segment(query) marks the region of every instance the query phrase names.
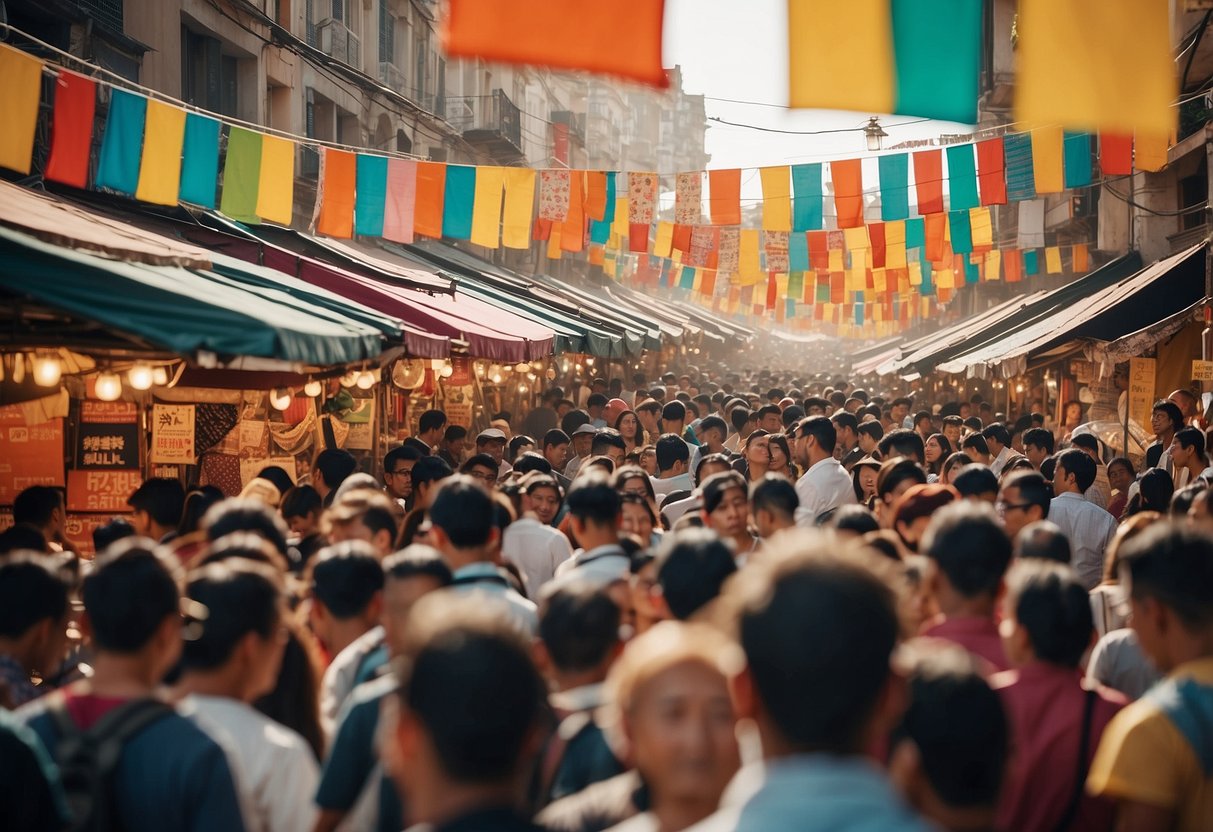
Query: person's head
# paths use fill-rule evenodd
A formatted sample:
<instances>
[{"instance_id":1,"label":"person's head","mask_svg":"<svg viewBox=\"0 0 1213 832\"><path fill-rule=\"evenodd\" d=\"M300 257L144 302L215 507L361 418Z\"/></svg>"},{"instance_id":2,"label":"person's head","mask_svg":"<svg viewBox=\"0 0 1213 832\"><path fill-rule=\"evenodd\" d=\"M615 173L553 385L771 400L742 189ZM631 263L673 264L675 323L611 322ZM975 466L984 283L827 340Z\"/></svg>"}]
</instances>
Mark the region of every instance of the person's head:
<instances>
[{"instance_id":1,"label":"person's head","mask_svg":"<svg viewBox=\"0 0 1213 832\"><path fill-rule=\"evenodd\" d=\"M892 519L892 509L897 500L912 486L926 483L927 477L925 472L915 460L897 456L882 463L877 476L876 492L878 512L882 525L888 525Z\"/></svg>"},{"instance_id":2,"label":"person's head","mask_svg":"<svg viewBox=\"0 0 1213 832\"><path fill-rule=\"evenodd\" d=\"M592 542L597 545L614 541L617 537L621 512L621 497L607 476L593 473L577 479L570 488L566 499L573 536L589 549Z\"/></svg>"},{"instance_id":3,"label":"person's head","mask_svg":"<svg viewBox=\"0 0 1213 832\"><path fill-rule=\"evenodd\" d=\"M657 527L658 521L649 500L637 494L621 494L621 519L620 530L621 534L628 535L644 546L648 545L654 531Z\"/></svg>"},{"instance_id":4,"label":"person's head","mask_svg":"<svg viewBox=\"0 0 1213 832\"><path fill-rule=\"evenodd\" d=\"M749 501L750 516L759 535L764 540L781 530L792 528L795 524L795 512L799 505L799 499L794 486L787 478L774 474L767 474L751 487Z\"/></svg>"},{"instance_id":5,"label":"person's head","mask_svg":"<svg viewBox=\"0 0 1213 832\"><path fill-rule=\"evenodd\" d=\"M190 490L187 494L183 506L182 515L177 527L177 533L181 536L193 534L201 530L203 517L212 507L224 499L223 494L217 487L209 486ZM255 478L250 484L257 482L259 478Z\"/></svg>"},{"instance_id":6,"label":"person's head","mask_svg":"<svg viewBox=\"0 0 1213 832\"><path fill-rule=\"evenodd\" d=\"M883 463L872 457L863 457L854 464L851 470L852 486L858 502L865 504L876 495L880 469Z\"/></svg>"},{"instance_id":7,"label":"person's head","mask_svg":"<svg viewBox=\"0 0 1213 832\"><path fill-rule=\"evenodd\" d=\"M827 551L828 542L808 532L792 532L777 544L769 557L747 565L730 586L725 597L734 615L736 631L748 665L732 686L739 716L756 721L767 758L806 752L857 756L894 721L890 658L900 632L894 592L878 575L879 566L854 553L836 554Z\"/></svg>"},{"instance_id":8,"label":"person's head","mask_svg":"<svg viewBox=\"0 0 1213 832\"><path fill-rule=\"evenodd\" d=\"M1063 407L1063 424L1067 426L1076 426L1082 422L1083 416L1083 406L1081 402L1076 400L1072 400L1065 403Z\"/></svg>"},{"instance_id":9,"label":"person's head","mask_svg":"<svg viewBox=\"0 0 1213 832\"><path fill-rule=\"evenodd\" d=\"M539 655L541 668L556 686L560 689L604 681L611 664L623 648L620 631L621 611L607 587L600 584L580 581L566 581L551 585L542 595L539 604Z\"/></svg>"},{"instance_id":10,"label":"person's head","mask_svg":"<svg viewBox=\"0 0 1213 832\"><path fill-rule=\"evenodd\" d=\"M891 405L891 414L894 424L898 427L900 427L909 413L913 401L905 396L894 399Z\"/></svg>"},{"instance_id":11,"label":"person's head","mask_svg":"<svg viewBox=\"0 0 1213 832\"><path fill-rule=\"evenodd\" d=\"M1178 389L1169 394L1168 401L1175 404L1179 409L1182 415L1183 420L1191 419L1197 415L1198 411L1198 401L1196 396L1188 389Z\"/></svg>"},{"instance_id":12,"label":"person's head","mask_svg":"<svg viewBox=\"0 0 1213 832\"><path fill-rule=\"evenodd\" d=\"M782 430L783 426L781 416L782 412L778 406L774 404L770 404L759 408L757 412L758 422L758 427L765 430L769 433L776 433Z\"/></svg>"},{"instance_id":13,"label":"person's head","mask_svg":"<svg viewBox=\"0 0 1213 832\"><path fill-rule=\"evenodd\" d=\"M64 533L66 517L63 494L60 489L42 485L34 485L25 488L14 498L12 510L14 524L26 525L38 529L49 542L61 539ZM172 524L174 528L182 513L179 506L176 519Z\"/></svg>"},{"instance_id":14,"label":"person's head","mask_svg":"<svg viewBox=\"0 0 1213 832\"><path fill-rule=\"evenodd\" d=\"M671 616L686 621L719 596L725 583L737 570L733 550L715 533L706 529L686 529L666 535L657 554L657 579L662 591L662 599Z\"/></svg>"},{"instance_id":15,"label":"person's head","mask_svg":"<svg viewBox=\"0 0 1213 832\"><path fill-rule=\"evenodd\" d=\"M1071 446L1085 451L1098 465L1101 460L1101 450L1098 438L1092 434L1088 433L1075 433L1071 438Z\"/></svg>"},{"instance_id":16,"label":"person's head","mask_svg":"<svg viewBox=\"0 0 1213 832\"><path fill-rule=\"evenodd\" d=\"M741 403L729 410L729 419L735 432L744 438L757 427L756 415L750 409Z\"/></svg>"},{"instance_id":17,"label":"person's head","mask_svg":"<svg viewBox=\"0 0 1213 832\"><path fill-rule=\"evenodd\" d=\"M1170 448L1171 457L1176 466L1203 468L1207 464L1205 435L1199 428L1185 427L1175 433Z\"/></svg>"},{"instance_id":18,"label":"person's head","mask_svg":"<svg viewBox=\"0 0 1213 832\"><path fill-rule=\"evenodd\" d=\"M932 431L932 417L929 411L923 410L915 413L913 417L913 429L921 435L925 437L930 435Z\"/></svg>"},{"instance_id":19,"label":"person's head","mask_svg":"<svg viewBox=\"0 0 1213 832\"><path fill-rule=\"evenodd\" d=\"M641 428L640 420L636 412L630 409L625 408L619 412L611 425L617 431L628 441L634 443L638 441Z\"/></svg>"},{"instance_id":20,"label":"person's head","mask_svg":"<svg viewBox=\"0 0 1213 832\"><path fill-rule=\"evenodd\" d=\"M292 533L304 538L317 532L323 508L322 501L317 491L309 485L293 487L284 494L278 510Z\"/></svg>"},{"instance_id":21,"label":"person's head","mask_svg":"<svg viewBox=\"0 0 1213 832\"><path fill-rule=\"evenodd\" d=\"M1128 457L1120 456L1112 459L1107 465L1107 474L1111 487L1123 494L1127 493L1136 477L1136 472L1132 462Z\"/></svg>"},{"instance_id":22,"label":"person's head","mask_svg":"<svg viewBox=\"0 0 1213 832\"><path fill-rule=\"evenodd\" d=\"M770 457L770 470L792 477L793 471L791 467L793 454L787 437L782 434L773 434L768 437L768 449Z\"/></svg>"},{"instance_id":23,"label":"person's head","mask_svg":"<svg viewBox=\"0 0 1213 832\"><path fill-rule=\"evenodd\" d=\"M590 452L591 456L604 456L611 460L615 467L622 465L627 449L625 441L619 432L611 428L604 428L597 431L592 439Z\"/></svg>"},{"instance_id":24,"label":"person's head","mask_svg":"<svg viewBox=\"0 0 1213 832\"><path fill-rule=\"evenodd\" d=\"M657 465L661 477L671 477L686 473L689 460L689 448L679 435L672 433L666 433L659 438L655 446Z\"/></svg>"},{"instance_id":25,"label":"person's head","mask_svg":"<svg viewBox=\"0 0 1213 832\"><path fill-rule=\"evenodd\" d=\"M913 459L921 466L925 461L925 454L923 438L918 432L906 429L895 429L884 435L879 443L878 448L882 458L887 459L900 456Z\"/></svg>"},{"instance_id":26,"label":"person's head","mask_svg":"<svg viewBox=\"0 0 1213 832\"><path fill-rule=\"evenodd\" d=\"M1184 427L1184 417L1182 411L1174 402L1167 400L1159 400L1153 404L1151 415L1151 429L1154 435L1164 439L1172 436Z\"/></svg>"},{"instance_id":27,"label":"person's head","mask_svg":"<svg viewBox=\"0 0 1213 832\"><path fill-rule=\"evenodd\" d=\"M487 490L491 491L496 488L498 480L499 464L490 454L479 452L469 457L460 467L459 473L470 477L476 480Z\"/></svg>"},{"instance_id":28,"label":"person's head","mask_svg":"<svg viewBox=\"0 0 1213 832\"><path fill-rule=\"evenodd\" d=\"M586 408L592 419L598 419L602 417L605 408L608 402L607 395L597 392L590 395L586 401Z\"/></svg>"},{"instance_id":29,"label":"person's head","mask_svg":"<svg viewBox=\"0 0 1213 832\"><path fill-rule=\"evenodd\" d=\"M1132 627L1137 633L1142 650L1160 671L1167 673L1186 660L1210 656L1208 644L1213 643L1213 538L1207 532L1179 523L1166 521L1155 524L1125 544L1120 553L1121 583L1126 586L1131 601Z\"/></svg>"},{"instance_id":30,"label":"person's head","mask_svg":"<svg viewBox=\"0 0 1213 832\"><path fill-rule=\"evenodd\" d=\"M1052 495L1051 487L1040 473L1024 471L1014 474L1003 482L995 508L1008 536L1014 540L1024 526L1047 519Z\"/></svg>"},{"instance_id":31,"label":"person's head","mask_svg":"<svg viewBox=\"0 0 1213 832\"><path fill-rule=\"evenodd\" d=\"M438 488L429 510L434 546L442 551L454 570L471 562L488 560L491 547L498 541L499 533L494 524L493 501L489 493L477 480L465 475L457 475L444 480Z\"/></svg>"},{"instance_id":32,"label":"person's head","mask_svg":"<svg viewBox=\"0 0 1213 832\"><path fill-rule=\"evenodd\" d=\"M954 476L960 469L974 463L967 453L958 451L951 454L945 459L940 469L939 481L946 484L951 484Z\"/></svg>"},{"instance_id":33,"label":"person's head","mask_svg":"<svg viewBox=\"0 0 1213 832\"><path fill-rule=\"evenodd\" d=\"M158 540L176 528L182 516L185 498L185 492L179 480L171 478L152 478L145 481L132 493L126 502L133 508L133 524L138 535Z\"/></svg>"},{"instance_id":34,"label":"person's head","mask_svg":"<svg viewBox=\"0 0 1213 832\"><path fill-rule=\"evenodd\" d=\"M952 486L937 484L919 484L911 487L900 496L894 505L889 527L898 534L905 546L912 552L919 551L919 544L932 517L945 507L959 500L960 496Z\"/></svg>"},{"instance_id":35,"label":"person's head","mask_svg":"<svg viewBox=\"0 0 1213 832\"><path fill-rule=\"evenodd\" d=\"M370 544L380 560L391 552L398 534L400 507L380 492L367 490L358 490L340 498L325 512L324 523L328 530L328 538L330 543L339 543L352 540L361 540Z\"/></svg>"},{"instance_id":36,"label":"person's head","mask_svg":"<svg viewBox=\"0 0 1213 832\"><path fill-rule=\"evenodd\" d=\"M241 532L252 533L268 543L284 558L288 552L287 538L289 533L285 522L280 515L258 500L246 499L227 499L213 506L203 517L202 526L208 540L212 543L230 535Z\"/></svg>"},{"instance_id":37,"label":"person's head","mask_svg":"<svg viewBox=\"0 0 1213 832\"><path fill-rule=\"evenodd\" d=\"M92 569L83 581L82 594L85 611L82 628L100 657L105 654L139 660L148 670L148 678L161 679L176 663L181 654L182 636L179 589L171 555L144 538L129 538L121 541L95 560Z\"/></svg>"},{"instance_id":38,"label":"person's head","mask_svg":"<svg viewBox=\"0 0 1213 832\"><path fill-rule=\"evenodd\" d=\"M555 428L546 432L542 440L542 452L545 459L552 465L553 469L562 471L567 461L569 448L571 441L569 436L561 429Z\"/></svg>"},{"instance_id":39,"label":"person's head","mask_svg":"<svg viewBox=\"0 0 1213 832\"><path fill-rule=\"evenodd\" d=\"M663 406L661 414L661 429L663 433L672 433L681 434L686 422L687 416L686 406L678 400L673 400Z\"/></svg>"},{"instance_id":40,"label":"person's head","mask_svg":"<svg viewBox=\"0 0 1213 832\"><path fill-rule=\"evenodd\" d=\"M475 442L475 453L488 455L494 462L499 467L504 457L505 447L508 440L504 432L497 428L490 428L478 433Z\"/></svg>"},{"instance_id":41,"label":"person's head","mask_svg":"<svg viewBox=\"0 0 1213 832\"><path fill-rule=\"evenodd\" d=\"M412 469L423 456L417 448L407 445L402 445L390 450L383 458L383 470L385 489L391 497L398 499L408 499L413 493Z\"/></svg>"},{"instance_id":42,"label":"person's head","mask_svg":"<svg viewBox=\"0 0 1213 832\"><path fill-rule=\"evenodd\" d=\"M961 445L961 449L967 453L977 463L988 465L991 460L991 451L986 440L981 433L973 433L962 440Z\"/></svg>"},{"instance_id":43,"label":"person's head","mask_svg":"<svg viewBox=\"0 0 1213 832\"><path fill-rule=\"evenodd\" d=\"M1032 464L1035 469L1039 470L1044 459L1053 454L1054 448L1054 436L1052 432L1043 428L1030 428L1023 433L1022 438L1024 453Z\"/></svg>"},{"instance_id":44,"label":"person's head","mask_svg":"<svg viewBox=\"0 0 1213 832\"><path fill-rule=\"evenodd\" d=\"M866 455L871 455L874 451L878 451L880 442L884 435L883 427L877 419L860 423L856 429L858 446Z\"/></svg>"},{"instance_id":45,"label":"person's head","mask_svg":"<svg viewBox=\"0 0 1213 832\"><path fill-rule=\"evenodd\" d=\"M1089 596L1078 576L1068 564L1040 559L1027 559L1016 562L1006 576L1007 594L1003 605L1005 613L1000 629L1007 658L1015 667L1040 661L1073 670L1078 668L1083 656L1093 643L1094 627Z\"/></svg>"},{"instance_id":46,"label":"person's head","mask_svg":"<svg viewBox=\"0 0 1213 832\"><path fill-rule=\"evenodd\" d=\"M440 457L432 455L424 457L413 466L412 477L414 492L413 502L415 506L428 509L431 505L438 486L445 479L453 476L453 471L446 461Z\"/></svg>"},{"instance_id":47,"label":"person's head","mask_svg":"<svg viewBox=\"0 0 1213 832\"><path fill-rule=\"evenodd\" d=\"M512 436L508 441L506 447L506 460L512 465L518 459L520 455L533 451L535 447L535 441L532 437L520 434Z\"/></svg>"},{"instance_id":48,"label":"person's head","mask_svg":"<svg viewBox=\"0 0 1213 832\"><path fill-rule=\"evenodd\" d=\"M725 453L718 454L707 454L700 457L695 467L693 479L696 486L701 485L708 477L721 472L732 470L731 458Z\"/></svg>"},{"instance_id":49,"label":"person's head","mask_svg":"<svg viewBox=\"0 0 1213 832\"><path fill-rule=\"evenodd\" d=\"M1053 480L1053 491L1058 495L1068 492L1082 494L1094 483L1096 475L1096 463L1084 449L1071 448L1059 453L1056 457L1056 467Z\"/></svg>"},{"instance_id":50,"label":"person's head","mask_svg":"<svg viewBox=\"0 0 1213 832\"><path fill-rule=\"evenodd\" d=\"M533 513L538 521L545 525L550 525L558 514L563 502L563 491L554 476L536 473L526 478L522 485L522 506L524 511Z\"/></svg>"},{"instance_id":51,"label":"person's head","mask_svg":"<svg viewBox=\"0 0 1213 832\"><path fill-rule=\"evenodd\" d=\"M1026 525L1020 529L1013 539L1013 555L1016 560L1025 559L1040 559L1069 564L1072 555L1070 543L1064 532L1055 524L1047 520L1040 520Z\"/></svg>"},{"instance_id":52,"label":"person's head","mask_svg":"<svg viewBox=\"0 0 1213 832\"><path fill-rule=\"evenodd\" d=\"M440 443L442 449L446 450L457 463L466 449L468 434L468 430L465 426L451 424L446 427L443 433L443 437Z\"/></svg>"},{"instance_id":53,"label":"person's head","mask_svg":"<svg viewBox=\"0 0 1213 832\"><path fill-rule=\"evenodd\" d=\"M256 479L260 479L267 480L277 488L280 495L292 488L295 484L290 475L285 469L277 465L270 465L262 468L256 475Z\"/></svg>"},{"instance_id":54,"label":"person's head","mask_svg":"<svg viewBox=\"0 0 1213 832\"><path fill-rule=\"evenodd\" d=\"M483 790L513 792L541 742L541 726L547 719L546 685L532 661L530 647L508 615L472 596L454 597L436 593L420 599L409 618L408 635L397 670L397 716L387 735L394 739L386 753L387 767L401 789L413 822L438 822L449 809L445 801L452 791L474 794L468 802L477 803Z\"/></svg>"},{"instance_id":55,"label":"person's head","mask_svg":"<svg viewBox=\"0 0 1213 832\"><path fill-rule=\"evenodd\" d=\"M270 566L241 558L230 558L200 567L189 575L184 595L206 614L187 618L182 664L184 673L226 678L232 686L231 693L243 702L250 702L274 690L288 634L283 624L285 605L280 575Z\"/></svg>"},{"instance_id":56,"label":"person's head","mask_svg":"<svg viewBox=\"0 0 1213 832\"><path fill-rule=\"evenodd\" d=\"M998 479L987 465L976 463L965 466L954 473L950 480L950 484L967 500L988 503L993 506L996 502L999 491L999 484Z\"/></svg>"},{"instance_id":57,"label":"person's head","mask_svg":"<svg viewBox=\"0 0 1213 832\"><path fill-rule=\"evenodd\" d=\"M998 523L995 512L987 506L963 500L940 510L927 526L920 549L933 563L931 582L945 614L949 612L948 607L974 601L987 604L989 614L993 614L994 601L1000 590L1012 553L1011 541Z\"/></svg>"},{"instance_id":58,"label":"person's head","mask_svg":"<svg viewBox=\"0 0 1213 832\"><path fill-rule=\"evenodd\" d=\"M121 539L135 535L134 526L124 518L117 517L94 529L92 535L95 553L103 552L116 542ZM4 548L0 548L0 553L4 552ZM16 526L12 528L22 528Z\"/></svg>"},{"instance_id":59,"label":"person's head","mask_svg":"<svg viewBox=\"0 0 1213 832\"><path fill-rule=\"evenodd\" d=\"M769 435L765 430L758 428L751 432L746 438L741 451L747 467L752 471L757 470L765 470L770 464Z\"/></svg>"},{"instance_id":60,"label":"person's head","mask_svg":"<svg viewBox=\"0 0 1213 832\"><path fill-rule=\"evenodd\" d=\"M924 454L925 464L933 470L938 471L942 468L942 464L952 452L952 446L947 437L940 433L935 433L928 436L924 443Z\"/></svg>"},{"instance_id":61,"label":"person's head","mask_svg":"<svg viewBox=\"0 0 1213 832\"><path fill-rule=\"evenodd\" d=\"M714 474L700 484L703 502L702 512L705 523L722 538L736 540L746 536L748 523L748 497L746 480L735 470Z\"/></svg>"},{"instance_id":62,"label":"person's head","mask_svg":"<svg viewBox=\"0 0 1213 832\"><path fill-rule=\"evenodd\" d=\"M322 451L317 455L313 465L313 484L316 489L327 502L331 502L329 495L337 489L357 468L357 460L349 451L330 448Z\"/></svg>"},{"instance_id":63,"label":"person's head","mask_svg":"<svg viewBox=\"0 0 1213 832\"><path fill-rule=\"evenodd\" d=\"M981 436L985 439L989 449L989 453L994 456L998 455L1006 448L1010 447L1012 442L1010 432L1004 424L996 422L985 426L981 432Z\"/></svg>"},{"instance_id":64,"label":"person's head","mask_svg":"<svg viewBox=\"0 0 1213 832\"><path fill-rule=\"evenodd\" d=\"M718 452L722 449L723 443L728 435L727 425L721 417L713 415L704 418L699 424L699 434L702 444L713 452Z\"/></svg>"},{"instance_id":65,"label":"person's head","mask_svg":"<svg viewBox=\"0 0 1213 832\"><path fill-rule=\"evenodd\" d=\"M872 511L860 504L847 504L839 507L830 518L828 525L842 538L862 537L870 533L880 533L879 523Z\"/></svg>"},{"instance_id":66,"label":"person's head","mask_svg":"<svg viewBox=\"0 0 1213 832\"><path fill-rule=\"evenodd\" d=\"M984 679L974 657L955 645L915 645L907 659L909 705L890 740L889 776L910 805L920 814L943 829L993 827L1009 757L1011 729L999 696Z\"/></svg>"},{"instance_id":67,"label":"person's head","mask_svg":"<svg viewBox=\"0 0 1213 832\"><path fill-rule=\"evenodd\" d=\"M438 443L442 437L448 421L446 414L440 410L432 409L423 412L419 418L418 427L418 438L427 444L432 446Z\"/></svg>"},{"instance_id":68,"label":"person's head","mask_svg":"<svg viewBox=\"0 0 1213 832\"><path fill-rule=\"evenodd\" d=\"M354 630L363 632L375 625L380 615L384 575L380 559L369 543L357 539L325 547L314 558L310 566L311 600L309 611L310 624L319 639L331 648L347 639L338 630Z\"/></svg>"},{"instance_id":69,"label":"person's head","mask_svg":"<svg viewBox=\"0 0 1213 832\"><path fill-rule=\"evenodd\" d=\"M1131 502L1126 513L1130 515L1145 511L1158 511L1174 517L1187 517L1196 500L1207 488L1202 481L1175 490L1170 476L1166 471L1159 469L1148 469L1142 476L1139 482L1139 493L1137 498ZM1166 510L1160 510L1154 500L1156 495L1160 497L1165 494L1171 494L1170 499L1164 505ZM1163 476L1152 475L1155 470Z\"/></svg>"},{"instance_id":70,"label":"person's head","mask_svg":"<svg viewBox=\"0 0 1213 832\"><path fill-rule=\"evenodd\" d=\"M647 787L652 805L661 806L671 803L702 805L709 812L715 807L725 786L740 765L734 712L727 685L745 666L739 648L719 631L705 624L663 621L632 640L612 668L607 680L607 701L612 703L606 725L613 745L627 765L635 767Z\"/></svg>"},{"instance_id":71,"label":"person's head","mask_svg":"<svg viewBox=\"0 0 1213 832\"><path fill-rule=\"evenodd\" d=\"M59 562L46 555L29 551L13 553L0 559L0 638L5 644L3 652L16 661L28 672L36 672L48 679L57 672L64 658L70 614L69 596L71 591L71 581Z\"/></svg>"},{"instance_id":72,"label":"person's head","mask_svg":"<svg viewBox=\"0 0 1213 832\"><path fill-rule=\"evenodd\" d=\"M812 416L803 420L797 427L795 456L797 464L806 469L823 460L833 457L837 441L837 433L833 422L825 416Z\"/></svg>"},{"instance_id":73,"label":"person's head","mask_svg":"<svg viewBox=\"0 0 1213 832\"><path fill-rule=\"evenodd\" d=\"M423 544L413 544L388 556L383 562L384 584L382 594L381 624L384 629L385 641L392 656L399 656L406 638L408 618L417 601L430 592L450 585L453 579L451 570L438 550Z\"/></svg>"},{"instance_id":74,"label":"person's head","mask_svg":"<svg viewBox=\"0 0 1213 832\"><path fill-rule=\"evenodd\" d=\"M959 448L960 444L963 421L960 416L955 414L944 416L942 424L942 433L947 437L953 448Z\"/></svg>"},{"instance_id":75,"label":"person's head","mask_svg":"<svg viewBox=\"0 0 1213 832\"><path fill-rule=\"evenodd\" d=\"M639 420L644 430L652 436L661 432L659 422L662 409L660 402L654 399L649 399L636 406L636 412Z\"/></svg>"}]
</instances>

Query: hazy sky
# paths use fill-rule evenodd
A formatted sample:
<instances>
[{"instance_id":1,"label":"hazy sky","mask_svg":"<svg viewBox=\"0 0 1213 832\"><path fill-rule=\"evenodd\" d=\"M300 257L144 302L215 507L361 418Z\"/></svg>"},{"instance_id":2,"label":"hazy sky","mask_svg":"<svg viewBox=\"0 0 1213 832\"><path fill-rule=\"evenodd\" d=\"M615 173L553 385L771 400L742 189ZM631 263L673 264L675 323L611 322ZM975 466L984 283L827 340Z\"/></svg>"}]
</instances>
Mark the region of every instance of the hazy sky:
<instances>
[{"instance_id":1,"label":"hazy sky","mask_svg":"<svg viewBox=\"0 0 1213 832\"><path fill-rule=\"evenodd\" d=\"M719 99L786 105L788 92L786 0L666 0L664 59L667 66L682 65L685 91L705 94L707 116L770 128L807 131L862 127L872 113L813 110L788 111L786 107L731 103ZM710 123L706 139L711 168L752 167L851 158L867 154L863 132L816 135L789 135ZM896 126L916 119L910 116L880 116L886 133L885 148L907 140L967 132L973 128L948 122L932 121ZM746 176L745 196L757 195L757 173ZM865 164L865 185L869 177Z\"/></svg>"}]
</instances>

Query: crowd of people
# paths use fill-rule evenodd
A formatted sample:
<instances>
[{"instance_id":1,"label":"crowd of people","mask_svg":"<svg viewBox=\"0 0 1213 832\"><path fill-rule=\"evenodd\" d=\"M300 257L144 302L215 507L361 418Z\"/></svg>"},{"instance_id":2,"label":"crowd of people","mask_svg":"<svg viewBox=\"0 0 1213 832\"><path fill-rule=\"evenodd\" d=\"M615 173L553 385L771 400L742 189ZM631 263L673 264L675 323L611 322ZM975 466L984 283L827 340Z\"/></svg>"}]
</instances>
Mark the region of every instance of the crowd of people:
<instances>
[{"instance_id":1,"label":"crowd of people","mask_svg":"<svg viewBox=\"0 0 1213 832\"><path fill-rule=\"evenodd\" d=\"M574 395L553 387L523 419L501 412L476 436L432 409L371 474L343 449L320 451L305 482L268 467L236 497L166 479L148 479L130 497L131 517L98 528L91 560L65 550L63 493L35 485L16 498L13 527L0 535L0 827L15 830L341 830L714 832L718 830L1213 830L1213 468L1195 397L1183 389L1153 406L1155 439L1141 461L1114 455L1069 406L1060 425L1032 409L1011 419L984 401L877 395L850 385L765 372L718 376L692 370L649 382L595 379Z\"/></svg>"}]
</instances>

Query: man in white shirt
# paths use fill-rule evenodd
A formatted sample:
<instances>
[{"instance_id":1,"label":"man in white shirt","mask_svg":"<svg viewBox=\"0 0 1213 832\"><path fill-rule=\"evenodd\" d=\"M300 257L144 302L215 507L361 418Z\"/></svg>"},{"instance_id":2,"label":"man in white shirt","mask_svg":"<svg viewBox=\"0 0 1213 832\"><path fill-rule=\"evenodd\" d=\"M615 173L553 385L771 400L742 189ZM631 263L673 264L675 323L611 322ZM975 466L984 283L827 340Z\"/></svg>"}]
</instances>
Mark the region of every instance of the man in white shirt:
<instances>
[{"instance_id":1,"label":"man in white shirt","mask_svg":"<svg viewBox=\"0 0 1213 832\"><path fill-rule=\"evenodd\" d=\"M834 424L826 416L813 416L801 421L797 427L794 440L796 461L806 471L795 484L799 503L795 514L797 526L814 527L819 517L844 505L857 502L850 475L834 457L837 435Z\"/></svg>"},{"instance_id":2,"label":"man in white shirt","mask_svg":"<svg viewBox=\"0 0 1213 832\"><path fill-rule=\"evenodd\" d=\"M582 546L573 556L559 565L556 570L556 583L581 580L604 585L627 579L630 574L630 560L619 543L619 531L622 515L622 499L605 475L590 473L573 484L567 497L568 513L572 535Z\"/></svg>"},{"instance_id":3,"label":"man in white shirt","mask_svg":"<svg viewBox=\"0 0 1213 832\"><path fill-rule=\"evenodd\" d=\"M1102 463L1099 453L1100 448L1099 441L1092 433L1072 434L1071 445L1084 451L1096 464L1096 473L1094 481L1084 494L1085 498L1092 503L1106 509L1111 500L1111 487L1106 468Z\"/></svg>"},{"instance_id":4,"label":"man in white shirt","mask_svg":"<svg viewBox=\"0 0 1213 832\"><path fill-rule=\"evenodd\" d=\"M651 479L659 505L669 494L679 491L689 491L694 487L688 470L690 454L690 448L682 438L676 434L666 433L659 438L655 446L656 458L659 474Z\"/></svg>"},{"instance_id":5,"label":"man in white shirt","mask_svg":"<svg viewBox=\"0 0 1213 832\"><path fill-rule=\"evenodd\" d=\"M986 440L992 459L990 467L995 476L1001 476L1001 472L1012 460L1024 456L1011 448L1012 439L1008 430L1005 425L996 422L984 428L981 432L982 437Z\"/></svg>"},{"instance_id":6,"label":"man in white shirt","mask_svg":"<svg viewBox=\"0 0 1213 832\"><path fill-rule=\"evenodd\" d=\"M543 474L535 473L527 476L522 485L522 498L523 516L508 526L503 534L502 557L516 565L522 575L528 596L533 599L539 597L540 588L554 577L557 567L572 555L572 549L566 536L550 525L560 509L563 496L560 486L554 478Z\"/></svg>"},{"instance_id":7,"label":"man in white shirt","mask_svg":"<svg viewBox=\"0 0 1213 832\"><path fill-rule=\"evenodd\" d=\"M1206 455L1206 444L1205 435L1198 428L1186 427L1176 432L1169 451L1174 467L1175 484L1177 489L1191 483L1195 483L1202 476L1207 480L1210 476L1208 459Z\"/></svg>"},{"instance_id":8,"label":"man in white shirt","mask_svg":"<svg viewBox=\"0 0 1213 832\"><path fill-rule=\"evenodd\" d=\"M1088 591L1098 585L1103 579L1104 555L1116 531L1116 521L1110 513L1085 499L1082 494L1094 483L1096 463L1082 449L1072 448L1058 454L1053 484L1055 496L1050 503L1048 519L1059 527L1069 540L1072 554L1071 563Z\"/></svg>"},{"instance_id":9,"label":"man in white shirt","mask_svg":"<svg viewBox=\"0 0 1213 832\"><path fill-rule=\"evenodd\" d=\"M182 654L182 673L177 690L184 695L180 710L224 748L238 754L238 767L233 767L251 822L248 828L265 832L291 832L311 829L317 812L312 800L319 774L314 754L301 735L256 711L251 703L274 689L288 636L282 618L285 607L279 577L270 567L238 557L205 566L193 575L185 593L197 608L207 610L207 618L190 623Z\"/></svg>"}]
</instances>

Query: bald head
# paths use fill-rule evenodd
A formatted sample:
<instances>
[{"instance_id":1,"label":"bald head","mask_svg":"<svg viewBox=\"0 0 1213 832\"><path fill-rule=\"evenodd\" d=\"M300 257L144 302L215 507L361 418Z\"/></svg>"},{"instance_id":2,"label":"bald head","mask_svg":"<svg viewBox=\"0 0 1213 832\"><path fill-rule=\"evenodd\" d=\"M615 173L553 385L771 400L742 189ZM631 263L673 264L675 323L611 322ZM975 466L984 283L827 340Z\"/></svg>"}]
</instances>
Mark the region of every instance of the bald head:
<instances>
[{"instance_id":1,"label":"bald head","mask_svg":"<svg viewBox=\"0 0 1213 832\"><path fill-rule=\"evenodd\" d=\"M1177 405L1180 409L1186 422L1197 415L1197 399L1189 390L1183 389L1177 389L1168 396L1168 400Z\"/></svg>"}]
</instances>

